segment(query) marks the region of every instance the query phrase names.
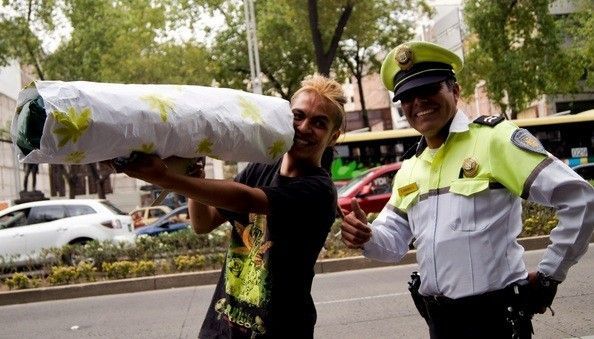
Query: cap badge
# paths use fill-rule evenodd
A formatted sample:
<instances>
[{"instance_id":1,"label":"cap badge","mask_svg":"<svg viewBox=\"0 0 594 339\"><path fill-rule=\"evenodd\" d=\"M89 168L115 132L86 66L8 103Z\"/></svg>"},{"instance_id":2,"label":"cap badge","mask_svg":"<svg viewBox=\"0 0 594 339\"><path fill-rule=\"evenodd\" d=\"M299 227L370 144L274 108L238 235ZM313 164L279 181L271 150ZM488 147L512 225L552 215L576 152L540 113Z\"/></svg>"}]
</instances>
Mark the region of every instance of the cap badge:
<instances>
[{"instance_id":1,"label":"cap badge","mask_svg":"<svg viewBox=\"0 0 594 339\"><path fill-rule=\"evenodd\" d=\"M463 162L462 168L464 175L464 177L468 177L471 178L476 176L477 175L479 166L477 161L475 159L471 158L466 158Z\"/></svg>"},{"instance_id":2,"label":"cap badge","mask_svg":"<svg viewBox=\"0 0 594 339\"><path fill-rule=\"evenodd\" d=\"M411 68L413 64L413 60L412 59L413 55L412 51L408 46L404 45L403 45L399 47L398 48L395 53L395 59L398 63L401 70L407 70Z\"/></svg>"}]
</instances>

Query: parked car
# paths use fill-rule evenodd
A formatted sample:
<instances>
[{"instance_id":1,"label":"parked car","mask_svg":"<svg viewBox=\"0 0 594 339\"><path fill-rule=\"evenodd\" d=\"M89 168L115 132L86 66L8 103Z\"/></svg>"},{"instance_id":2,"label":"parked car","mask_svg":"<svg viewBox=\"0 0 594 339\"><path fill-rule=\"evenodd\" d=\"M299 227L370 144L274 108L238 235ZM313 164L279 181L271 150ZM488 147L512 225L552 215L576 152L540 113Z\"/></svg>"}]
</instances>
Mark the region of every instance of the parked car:
<instances>
[{"instance_id":1,"label":"parked car","mask_svg":"<svg viewBox=\"0 0 594 339\"><path fill-rule=\"evenodd\" d=\"M4 260L4 264L10 264L18 266L30 263L37 263L43 259L40 255L43 249L54 247L61 247L67 244L82 244L94 240L107 240L133 243L135 236L133 232L131 217L106 200L80 199L73 200L49 200L32 202L16 205L0 211L0 255Z\"/></svg>"},{"instance_id":2,"label":"parked car","mask_svg":"<svg viewBox=\"0 0 594 339\"><path fill-rule=\"evenodd\" d=\"M181 206L163 216L156 221L151 224L136 229L135 232L138 235L144 235L155 236L165 232L169 233L178 231L190 228L190 221L187 206Z\"/></svg>"},{"instance_id":3,"label":"parked car","mask_svg":"<svg viewBox=\"0 0 594 339\"><path fill-rule=\"evenodd\" d=\"M133 210L129 213L133 218L134 222L133 224L135 228L141 227L152 223L156 221L168 213L169 213L173 210L171 208L165 205L157 205L159 206L154 206L140 207Z\"/></svg>"},{"instance_id":4,"label":"parked car","mask_svg":"<svg viewBox=\"0 0 594 339\"><path fill-rule=\"evenodd\" d=\"M391 195L393 179L397 171L400 169L401 163L394 163L376 167L368 170L360 175L354 178L345 185L338 189L338 203L341 209L351 212L351 200L356 199L363 210L368 213L373 213L380 212L389 200Z\"/></svg>"},{"instance_id":5,"label":"parked car","mask_svg":"<svg viewBox=\"0 0 594 339\"><path fill-rule=\"evenodd\" d=\"M573 170L582 177L586 180L591 182L591 184L594 180L594 163L586 163L588 164L583 164L572 167Z\"/></svg>"}]
</instances>

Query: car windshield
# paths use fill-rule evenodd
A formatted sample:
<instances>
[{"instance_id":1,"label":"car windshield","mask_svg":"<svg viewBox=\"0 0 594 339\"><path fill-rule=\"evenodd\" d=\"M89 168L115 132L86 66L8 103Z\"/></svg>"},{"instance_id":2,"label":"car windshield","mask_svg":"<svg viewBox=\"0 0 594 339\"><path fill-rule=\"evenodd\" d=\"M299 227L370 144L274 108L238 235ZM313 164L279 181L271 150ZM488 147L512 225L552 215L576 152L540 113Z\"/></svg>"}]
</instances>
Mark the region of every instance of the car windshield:
<instances>
[{"instance_id":1,"label":"car windshield","mask_svg":"<svg viewBox=\"0 0 594 339\"><path fill-rule=\"evenodd\" d=\"M337 190L337 196L340 197L344 197L349 196L352 190L356 187L358 183L365 179L365 177L371 173L371 170L369 170L352 179L345 185L341 187Z\"/></svg>"},{"instance_id":2,"label":"car windshield","mask_svg":"<svg viewBox=\"0 0 594 339\"><path fill-rule=\"evenodd\" d=\"M168 220L172 218L173 217L177 216L180 214L186 214L188 213L186 205L177 209L162 216L154 222L151 224L157 224L163 222L164 220Z\"/></svg>"},{"instance_id":3,"label":"car windshield","mask_svg":"<svg viewBox=\"0 0 594 339\"><path fill-rule=\"evenodd\" d=\"M124 212L118 208L110 202L106 200L101 201L99 202L116 214L121 215L126 215L128 214Z\"/></svg>"}]
</instances>

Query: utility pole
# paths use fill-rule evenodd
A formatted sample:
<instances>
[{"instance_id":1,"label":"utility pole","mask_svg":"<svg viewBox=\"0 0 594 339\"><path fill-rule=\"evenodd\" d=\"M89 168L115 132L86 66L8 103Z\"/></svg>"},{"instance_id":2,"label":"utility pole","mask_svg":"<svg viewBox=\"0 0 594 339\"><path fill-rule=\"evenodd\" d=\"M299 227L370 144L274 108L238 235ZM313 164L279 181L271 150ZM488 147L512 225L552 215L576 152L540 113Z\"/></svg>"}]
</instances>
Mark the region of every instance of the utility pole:
<instances>
[{"instance_id":1,"label":"utility pole","mask_svg":"<svg viewBox=\"0 0 594 339\"><path fill-rule=\"evenodd\" d=\"M244 0L244 7L246 26L250 67L252 88L252 92L258 94L262 94L262 87L260 75L260 66L258 48L258 42L256 32L256 21L253 0Z\"/></svg>"}]
</instances>

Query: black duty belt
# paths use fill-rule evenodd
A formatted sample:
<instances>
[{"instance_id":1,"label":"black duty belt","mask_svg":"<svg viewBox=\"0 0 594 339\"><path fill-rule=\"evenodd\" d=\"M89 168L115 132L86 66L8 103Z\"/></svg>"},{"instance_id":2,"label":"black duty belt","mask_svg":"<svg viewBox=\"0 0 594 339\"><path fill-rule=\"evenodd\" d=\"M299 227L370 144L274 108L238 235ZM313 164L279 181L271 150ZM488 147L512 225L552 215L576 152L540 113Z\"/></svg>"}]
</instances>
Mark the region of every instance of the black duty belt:
<instances>
[{"instance_id":1,"label":"black duty belt","mask_svg":"<svg viewBox=\"0 0 594 339\"><path fill-rule=\"evenodd\" d=\"M483 305L487 303L506 303L511 297L513 292L511 286L506 287L506 288L481 294L454 299L443 296L422 296L425 302L428 307L435 306L458 306Z\"/></svg>"}]
</instances>

